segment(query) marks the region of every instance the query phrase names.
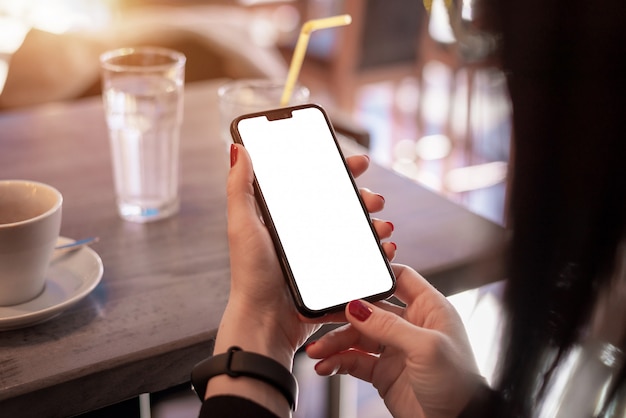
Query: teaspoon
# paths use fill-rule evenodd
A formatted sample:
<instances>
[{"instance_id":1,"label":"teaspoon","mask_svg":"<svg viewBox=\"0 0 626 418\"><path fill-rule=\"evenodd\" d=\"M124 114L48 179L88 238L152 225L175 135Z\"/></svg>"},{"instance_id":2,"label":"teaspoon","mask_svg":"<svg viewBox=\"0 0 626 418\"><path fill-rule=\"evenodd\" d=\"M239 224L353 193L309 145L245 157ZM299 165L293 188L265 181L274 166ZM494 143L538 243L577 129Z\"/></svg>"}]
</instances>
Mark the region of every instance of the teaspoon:
<instances>
[{"instance_id":1,"label":"teaspoon","mask_svg":"<svg viewBox=\"0 0 626 418\"><path fill-rule=\"evenodd\" d=\"M91 237L83 239L64 244L56 246L55 249L55 254L65 252L76 250L87 245L93 244L100 239L97 237Z\"/></svg>"}]
</instances>

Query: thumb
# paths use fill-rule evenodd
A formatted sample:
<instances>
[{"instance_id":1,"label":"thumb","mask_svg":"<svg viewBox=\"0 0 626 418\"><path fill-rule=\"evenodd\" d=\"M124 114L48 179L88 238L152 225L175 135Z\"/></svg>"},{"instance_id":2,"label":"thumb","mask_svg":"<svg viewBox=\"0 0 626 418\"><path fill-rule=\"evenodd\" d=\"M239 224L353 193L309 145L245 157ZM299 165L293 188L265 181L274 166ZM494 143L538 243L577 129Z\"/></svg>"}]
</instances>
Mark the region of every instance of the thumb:
<instances>
[{"instance_id":1,"label":"thumb","mask_svg":"<svg viewBox=\"0 0 626 418\"><path fill-rule=\"evenodd\" d=\"M346 318L355 329L370 340L377 342L379 346L392 347L407 354L415 350L416 346L423 346L416 343L420 341L429 340L433 337L433 331L419 327L409 322L395 313L388 311L368 302L361 300L356 300L351 302L347 305L345 310Z\"/></svg>"},{"instance_id":2,"label":"thumb","mask_svg":"<svg viewBox=\"0 0 626 418\"><path fill-rule=\"evenodd\" d=\"M231 167L227 181L227 200L229 224L229 233L232 227L244 227L251 222L257 222L258 220L254 195L254 189L253 185L254 177L252 163L246 149L242 145L236 144L232 144L230 150L230 163Z\"/></svg>"}]
</instances>

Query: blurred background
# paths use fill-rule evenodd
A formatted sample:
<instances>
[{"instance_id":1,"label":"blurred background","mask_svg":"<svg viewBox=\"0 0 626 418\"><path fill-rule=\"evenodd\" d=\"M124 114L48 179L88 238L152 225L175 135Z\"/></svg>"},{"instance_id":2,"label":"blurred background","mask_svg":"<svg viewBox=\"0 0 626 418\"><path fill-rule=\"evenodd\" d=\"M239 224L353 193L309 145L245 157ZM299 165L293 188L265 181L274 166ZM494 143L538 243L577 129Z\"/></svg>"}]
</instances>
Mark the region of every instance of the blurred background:
<instances>
[{"instance_id":1,"label":"blurred background","mask_svg":"<svg viewBox=\"0 0 626 418\"><path fill-rule=\"evenodd\" d=\"M284 77L299 30L304 21L343 13L351 14L354 22L347 27L319 31L312 34L299 81L311 88L313 99L360 128L373 159L496 222L503 224L506 198L506 179L510 134L510 108L504 79L491 52L458 36L458 27L479 27L481 17L475 0L454 1L458 10L448 14L444 0L395 0L391 2L381 0L92 0L0 0L0 109L4 110L47 102L74 99L99 93L98 55L108 48L142 44L154 44L182 50L188 57L187 82L218 78Z\"/></svg>"},{"instance_id":2,"label":"blurred background","mask_svg":"<svg viewBox=\"0 0 626 418\"><path fill-rule=\"evenodd\" d=\"M483 17L478 0L448 2L441 0L179 0L0 0L0 113L100 94L99 55L107 49L136 45L157 45L179 50L187 55L186 83L213 79L262 77L284 79L300 28L304 21L348 12L354 19L350 26L312 33L299 81L311 89L313 101L322 104L344 129L347 125L357 141L367 148L373 160L499 224L505 225L507 178L511 136L510 107L505 80L494 55L498 40L483 29ZM311 375L312 366L303 358L295 365L302 387L298 417L328 417L324 404L331 404L341 417L388 417L378 395L367 385L361 386L346 377L329 381ZM497 288L455 295L452 299L465 320L479 363L487 377L493 365L498 313ZM152 415L158 417L195 416L200 404L186 387L152 396ZM88 416L127 416L129 405L121 405L119 410L96 411ZM130 409L145 414L134 400Z\"/></svg>"}]
</instances>

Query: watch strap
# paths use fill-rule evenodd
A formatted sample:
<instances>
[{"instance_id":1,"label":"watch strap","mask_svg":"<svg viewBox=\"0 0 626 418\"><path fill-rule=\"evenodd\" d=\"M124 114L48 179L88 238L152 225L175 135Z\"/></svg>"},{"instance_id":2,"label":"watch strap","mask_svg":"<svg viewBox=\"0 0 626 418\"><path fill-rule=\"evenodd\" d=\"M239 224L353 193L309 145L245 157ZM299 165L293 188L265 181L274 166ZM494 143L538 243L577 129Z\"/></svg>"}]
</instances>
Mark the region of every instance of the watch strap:
<instances>
[{"instance_id":1,"label":"watch strap","mask_svg":"<svg viewBox=\"0 0 626 418\"><path fill-rule=\"evenodd\" d=\"M255 353L243 351L240 347L234 346L228 349L226 353L213 356L200 362L192 369L191 380L194 389L203 402L208 382L212 377L224 374L234 378L244 376L260 380L272 386L282 393L287 400L291 409L295 411L298 394L298 387L296 379L290 371L278 362L268 357Z\"/></svg>"}]
</instances>

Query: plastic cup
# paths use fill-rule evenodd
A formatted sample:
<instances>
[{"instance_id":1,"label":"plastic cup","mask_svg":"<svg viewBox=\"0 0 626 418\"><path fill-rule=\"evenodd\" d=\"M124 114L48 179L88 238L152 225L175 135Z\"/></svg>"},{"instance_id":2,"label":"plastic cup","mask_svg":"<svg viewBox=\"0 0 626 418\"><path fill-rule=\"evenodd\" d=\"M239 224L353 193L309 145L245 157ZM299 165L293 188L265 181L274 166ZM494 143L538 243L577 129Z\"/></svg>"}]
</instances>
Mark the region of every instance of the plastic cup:
<instances>
[{"instance_id":1,"label":"plastic cup","mask_svg":"<svg viewBox=\"0 0 626 418\"><path fill-rule=\"evenodd\" d=\"M123 48L107 52L100 56L103 88L102 92L109 134L118 212L123 219L136 222L149 222L173 215L179 211L179 149L180 131L183 115L183 100L184 76L186 57L181 53L163 48L143 47L139 48Z\"/></svg>"},{"instance_id":2,"label":"plastic cup","mask_svg":"<svg viewBox=\"0 0 626 418\"><path fill-rule=\"evenodd\" d=\"M232 142L232 137L230 131L231 122L237 117L246 114L282 107L280 104L285 85L285 81L281 81L266 79L243 79L229 82L221 86L218 90L220 117L220 130L223 141L228 145ZM310 95L309 89L304 86L297 84L294 88L289 102L286 106L290 106L308 103Z\"/></svg>"}]
</instances>

